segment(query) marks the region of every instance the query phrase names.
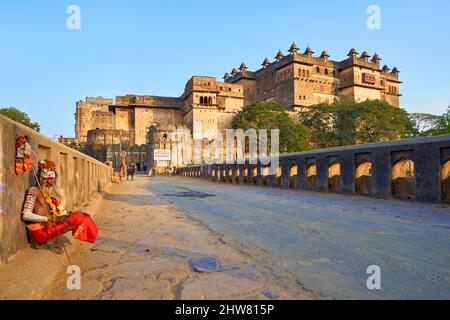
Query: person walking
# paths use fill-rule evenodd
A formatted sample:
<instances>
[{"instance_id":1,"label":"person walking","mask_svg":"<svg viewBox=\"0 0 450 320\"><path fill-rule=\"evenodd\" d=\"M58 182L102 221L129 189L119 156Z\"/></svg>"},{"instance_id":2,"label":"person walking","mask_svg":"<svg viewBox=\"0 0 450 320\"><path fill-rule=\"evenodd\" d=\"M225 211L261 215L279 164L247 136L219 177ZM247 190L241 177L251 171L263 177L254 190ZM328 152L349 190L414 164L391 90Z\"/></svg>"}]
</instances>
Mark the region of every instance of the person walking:
<instances>
[{"instance_id":1,"label":"person walking","mask_svg":"<svg viewBox=\"0 0 450 320\"><path fill-rule=\"evenodd\" d=\"M127 181L129 180L129 176L131 176L132 180L134 180L135 166L134 162L130 162L127 167Z\"/></svg>"},{"instance_id":2,"label":"person walking","mask_svg":"<svg viewBox=\"0 0 450 320\"><path fill-rule=\"evenodd\" d=\"M125 172L126 168L125 160L124 159L121 163L121 165L119 169L119 181L122 182L122 178L125 176Z\"/></svg>"}]
</instances>

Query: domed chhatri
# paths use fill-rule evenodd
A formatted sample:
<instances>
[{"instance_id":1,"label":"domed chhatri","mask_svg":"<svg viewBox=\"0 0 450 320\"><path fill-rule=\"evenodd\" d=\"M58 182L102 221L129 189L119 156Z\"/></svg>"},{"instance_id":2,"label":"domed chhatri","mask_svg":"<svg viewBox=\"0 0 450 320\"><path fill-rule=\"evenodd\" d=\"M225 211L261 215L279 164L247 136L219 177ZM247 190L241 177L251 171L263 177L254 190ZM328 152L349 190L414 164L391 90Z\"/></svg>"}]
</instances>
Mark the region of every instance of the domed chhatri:
<instances>
[{"instance_id":1,"label":"domed chhatri","mask_svg":"<svg viewBox=\"0 0 450 320\"><path fill-rule=\"evenodd\" d=\"M288 51L292 54L297 53L299 49L297 45L296 46L295 42L293 42L289 50Z\"/></svg>"},{"instance_id":2,"label":"domed chhatri","mask_svg":"<svg viewBox=\"0 0 450 320\"><path fill-rule=\"evenodd\" d=\"M312 57L312 56L314 53L314 51L308 46L305 51L304 54L308 56L308 57Z\"/></svg>"},{"instance_id":3,"label":"domed chhatri","mask_svg":"<svg viewBox=\"0 0 450 320\"><path fill-rule=\"evenodd\" d=\"M280 49L275 57L276 60L279 61L283 59L284 58L284 54L282 53L281 49Z\"/></svg>"},{"instance_id":4,"label":"domed chhatri","mask_svg":"<svg viewBox=\"0 0 450 320\"><path fill-rule=\"evenodd\" d=\"M266 57L262 64L263 67L267 67L271 63L269 59Z\"/></svg>"}]
</instances>

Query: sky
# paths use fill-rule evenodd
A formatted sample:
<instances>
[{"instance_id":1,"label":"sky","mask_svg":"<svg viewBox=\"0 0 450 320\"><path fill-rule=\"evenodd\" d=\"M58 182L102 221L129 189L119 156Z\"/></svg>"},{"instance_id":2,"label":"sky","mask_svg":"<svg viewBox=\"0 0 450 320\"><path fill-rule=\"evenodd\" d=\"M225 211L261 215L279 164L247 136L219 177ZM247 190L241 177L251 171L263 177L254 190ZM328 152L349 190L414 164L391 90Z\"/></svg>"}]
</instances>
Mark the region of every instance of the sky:
<instances>
[{"instance_id":1,"label":"sky","mask_svg":"<svg viewBox=\"0 0 450 320\"><path fill-rule=\"evenodd\" d=\"M272 61L279 48L285 53L294 40L303 52L308 44L318 55L326 49L333 60L343 60L353 46L360 54L364 49L372 55L376 51L391 69L395 66L400 70L401 91L401 107L410 112L422 112L443 114L450 103L450 0L409 1L403 0L349 0L341 1L331 0L313 1L285 0L281 2L260 0L159 1L43 0L0 1L0 107L17 107L41 125L41 132L51 137L59 136L74 137L74 115L76 102L89 96L114 98L118 95L135 94L167 96L180 96L188 79L194 75L208 75L221 79L224 73L245 62L251 71L258 69L266 56ZM366 24L371 15L367 10L371 4L380 8L380 29L369 29ZM73 21L73 12L67 12L69 5L77 5L80 11L80 29L68 29L67 21Z\"/></svg>"}]
</instances>

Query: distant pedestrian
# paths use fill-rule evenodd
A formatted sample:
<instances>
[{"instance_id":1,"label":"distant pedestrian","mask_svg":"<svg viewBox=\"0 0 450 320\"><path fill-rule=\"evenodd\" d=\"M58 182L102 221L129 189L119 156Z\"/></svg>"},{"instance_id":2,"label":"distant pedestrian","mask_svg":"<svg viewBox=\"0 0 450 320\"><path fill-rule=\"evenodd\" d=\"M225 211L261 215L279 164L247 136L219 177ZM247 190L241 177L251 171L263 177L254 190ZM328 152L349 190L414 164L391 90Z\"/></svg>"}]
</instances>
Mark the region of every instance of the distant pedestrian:
<instances>
[{"instance_id":1,"label":"distant pedestrian","mask_svg":"<svg viewBox=\"0 0 450 320\"><path fill-rule=\"evenodd\" d=\"M125 169L124 162L122 162L120 167L118 171L119 181L122 182L122 178L123 178L125 173Z\"/></svg>"},{"instance_id":2,"label":"distant pedestrian","mask_svg":"<svg viewBox=\"0 0 450 320\"><path fill-rule=\"evenodd\" d=\"M130 175L133 181L134 180L135 166L134 162L132 162L127 165L127 181L129 177Z\"/></svg>"}]
</instances>

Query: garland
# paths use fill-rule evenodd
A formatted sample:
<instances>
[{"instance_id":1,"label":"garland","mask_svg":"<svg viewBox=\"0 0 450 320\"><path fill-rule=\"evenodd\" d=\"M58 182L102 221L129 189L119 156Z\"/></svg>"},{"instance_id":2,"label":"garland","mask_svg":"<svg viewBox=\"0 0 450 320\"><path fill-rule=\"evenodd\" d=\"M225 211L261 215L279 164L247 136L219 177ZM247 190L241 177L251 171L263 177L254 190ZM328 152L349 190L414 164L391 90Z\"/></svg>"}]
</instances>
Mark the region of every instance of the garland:
<instances>
[{"instance_id":1,"label":"garland","mask_svg":"<svg viewBox=\"0 0 450 320\"><path fill-rule=\"evenodd\" d=\"M60 200L51 196L47 194L45 194L45 199L47 204L48 204L51 214L49 218L49 223L52 225L56 224L55 223L55 219L56 217L60 217L65 215L65 211L63 206L62 205Z\"/></svg>"},{"instance_id":2,"label":"garland","mask_svg":"<svg viewBox=\"0 0 450 320\"><path fill-rule=\"evenodd\" d=\"M27 136L21 136L16 139L16 145L15 143L16 150L15 171L17 175L21 174L25 171L32 171L32 152L31 147L29 142L30 138Z\"/></svg>"}]
</instances>

